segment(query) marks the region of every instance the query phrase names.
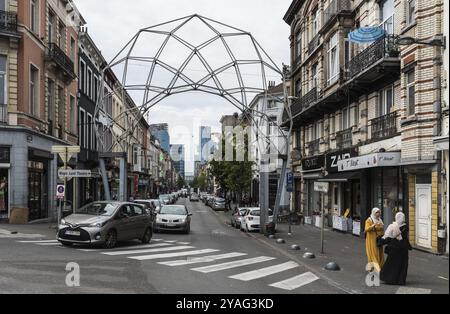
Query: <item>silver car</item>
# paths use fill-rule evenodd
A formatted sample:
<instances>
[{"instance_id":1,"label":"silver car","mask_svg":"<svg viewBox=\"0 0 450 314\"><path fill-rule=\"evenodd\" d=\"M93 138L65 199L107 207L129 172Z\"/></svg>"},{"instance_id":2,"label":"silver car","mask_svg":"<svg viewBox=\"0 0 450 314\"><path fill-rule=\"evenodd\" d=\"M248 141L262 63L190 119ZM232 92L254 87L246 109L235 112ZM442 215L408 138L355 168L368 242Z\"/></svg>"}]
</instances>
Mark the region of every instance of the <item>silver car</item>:
<instances>
[{"instance_id":1,"label":"silver car","mask_svg":"<svg viewBox=\"0 0 450 314\"><path fill-rule=\"evenodd\" d=\"M66 246L70 246L74 244L98 245L102 244L107 248L111 248L115 247L118 241L139 239L144 243L149 243L152 237L152 219L141 205L133 203L117 202L109 202L93 202L75 211L75 213L62 219L57 231L57 240Z\"/></svg>"},{"instance_id":2,"label":"silver car","mask_svg":"<svg viewBox=\"0 0 450 314\"><path fill-rule=\"evenodd\" d=\"M172 199L170 195L168 194L163 194L159 196L159 199L162 205L168 205L172 203Z\"/></svg>"},{"instance_id":3,"label":"silver car","mask_svg":"<svg viewBox=\"0 0 450 314\"><path fill-rule=\"evenodd\" d=\"M212 200L211 207L214 211L222 210L226 210L226 203L225 199L216 197Z\"/></svg>"},{"instance_id":4,"label":"silver car","mask_svg":"<svg viewBox=\"0 0 450 314\"><path fill-rule=\"evenodd\" d=\"M239 229L241 228L241 224L244 219L244 216L248 208L239 208L232 214L231 219L231 226L235 227L235 228Z\"/></svg>"},{"instance_id":5,"label":"silver car","mask_svg":"<svg viewBox=\"0 0 450 314\"><path fill-rule=\"evenodd\" d=\"M157 212L153 228L156 232L164 230L169 231L182 231L187 234L191 233L190 232L191 214L184 205L163 205L161 209Z\"/></svg>"}]
</instances>

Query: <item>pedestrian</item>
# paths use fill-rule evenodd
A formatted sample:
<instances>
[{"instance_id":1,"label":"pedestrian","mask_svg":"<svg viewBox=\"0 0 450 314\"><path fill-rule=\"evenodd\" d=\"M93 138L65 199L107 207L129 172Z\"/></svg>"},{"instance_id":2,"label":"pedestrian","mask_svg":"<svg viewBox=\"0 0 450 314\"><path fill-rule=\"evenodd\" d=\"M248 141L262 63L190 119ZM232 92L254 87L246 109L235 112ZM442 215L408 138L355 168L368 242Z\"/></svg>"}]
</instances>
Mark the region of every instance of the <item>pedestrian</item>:
<instances>
[{"instance_id":1,"label":"pedestrian","mask_svg":"<svg viewBox=\"0 0 450 314\"><path fill-rule=\"evenodd\" d=\"M395 217L395 222L388 226L383 237L383 244L386 244L386 249L385 251L388 256L380 274L380 279L387 284L396 285L405 285L408 271L409 251L412 250L408 237L408 227L406 223L406 218L404 212L398 212Z\"/></svg>"},{"instance_id":2,"label":"pedestrian","mask_svg":"<svg viewBox=\"0 0 450 314\"><path fill-rule=\"evenodd\" d=\"M378 246L378 242L384 234L384 224L381 218L381 210L378 208L374 208L370 217L366 220L365 224L366 246L366 252L368 260L369 270L375 269L379 274L384 263L384 257L383 248Z\"/></svg>"},{"instance_id":3,"label":"pedestrian","mask_svg":"<svg viewBox=\"0 0 450 314\"><path fill-rule=\"evenodd\" d=\"M6 196L6 180L7 179L4 178L0 179L0 212L5 211L6 211L6 204L5 200Z\"/></svg>"}]
</instances>

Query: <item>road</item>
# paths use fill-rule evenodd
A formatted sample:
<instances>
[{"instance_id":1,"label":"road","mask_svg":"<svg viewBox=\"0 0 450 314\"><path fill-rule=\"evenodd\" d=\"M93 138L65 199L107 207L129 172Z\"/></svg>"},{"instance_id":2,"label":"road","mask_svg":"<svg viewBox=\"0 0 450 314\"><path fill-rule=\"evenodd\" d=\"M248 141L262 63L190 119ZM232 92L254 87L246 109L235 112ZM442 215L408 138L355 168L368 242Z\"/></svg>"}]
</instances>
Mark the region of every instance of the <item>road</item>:
<instances>
[{"instance_id":1,"label":"road","mask_svg":"<svg viewBox=\"0 0 450 314\"><path fill-rule=\"evenodd\" d=\"M155 233L150 245L144 246L139 241L123 243L114 250L95 249L83 247L65 248L49 237L38 239L0 238L0 292L5 293L108 293L133 294L137 293L154 294L162 293L179 294L291 294L344 293L341 290L300 264L291 260L279 251L274 250L249 236L224 224L214 212L200 202L192 203L185 199L179 199L178 204L186 204L193 214L190 234ZM66 264L76 262L80 267L80 287L70 287L66 286Z\"/></svg>"}]
</instances>

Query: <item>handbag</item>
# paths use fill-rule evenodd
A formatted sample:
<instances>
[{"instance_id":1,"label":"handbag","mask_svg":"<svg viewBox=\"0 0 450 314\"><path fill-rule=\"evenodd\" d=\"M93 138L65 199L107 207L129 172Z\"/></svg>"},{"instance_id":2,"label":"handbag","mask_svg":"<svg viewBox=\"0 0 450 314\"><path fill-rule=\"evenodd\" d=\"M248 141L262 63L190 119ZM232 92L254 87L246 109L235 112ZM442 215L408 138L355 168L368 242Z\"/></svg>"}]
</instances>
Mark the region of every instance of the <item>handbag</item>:
<instances>
[{"instance_id":1,"label":"handbag","mask_svg":"<svg viewBox=\"0 0 450 314\"><path fill-rule=\"evenodd\" d=\"M382 235L378 236L377 235L376 241L377 247L382 247L385 243Z\"/></svg>"}]
</instances>

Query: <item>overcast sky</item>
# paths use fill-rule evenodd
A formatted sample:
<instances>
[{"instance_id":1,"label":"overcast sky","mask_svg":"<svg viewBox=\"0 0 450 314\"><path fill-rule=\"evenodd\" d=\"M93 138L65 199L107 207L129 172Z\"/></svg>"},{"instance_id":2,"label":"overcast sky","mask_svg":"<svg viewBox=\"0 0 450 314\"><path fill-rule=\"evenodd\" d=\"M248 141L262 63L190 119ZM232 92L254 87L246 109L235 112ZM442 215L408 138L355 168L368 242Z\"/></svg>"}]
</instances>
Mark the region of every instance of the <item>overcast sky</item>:
<instances>
[{"instance_id":1,"label":"overcast sky","mask_svg":"<svg viewBox=\"0 0 450 314\"><path fill-rule=\"evenodd\" d=\"M282 68L282 63L289 64L289 27L282 19L292 0L168 0L75 0L76 5L87 22L88 31L108 62L109 62L136 33L140 29L178 18L194 14L199 14L249 32L252 34L278 66ZM169 123L172 144L186 144L186 172L193 172L194 153L198 149L199 125L206 125L211 126L213 132L220 130L220 125L219 121L222 115L235 113L237 109L224 100L217 96L192 92L170 97L156 106L149 113L149 123ZM172 49L170 59L173 60L177 58L179 51ZM191 71L198 71L194 65ZM252 70L248 75L255 76ZM269 76L270 81L277 77ZM201 33L195 29L196 35ZM218 52L216 57L221 58Z\"/></svg>"}]
</instances>

